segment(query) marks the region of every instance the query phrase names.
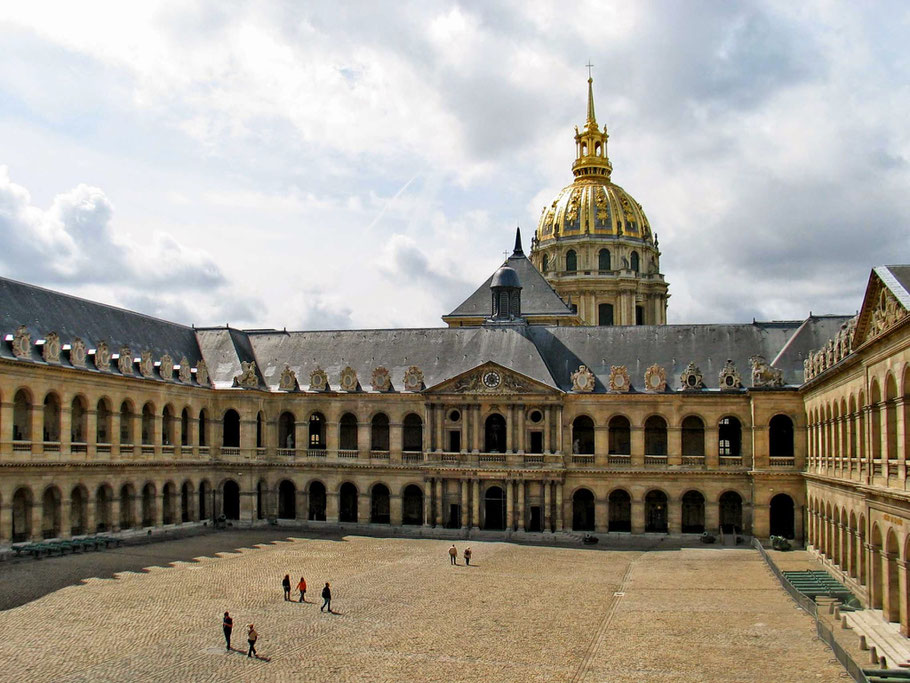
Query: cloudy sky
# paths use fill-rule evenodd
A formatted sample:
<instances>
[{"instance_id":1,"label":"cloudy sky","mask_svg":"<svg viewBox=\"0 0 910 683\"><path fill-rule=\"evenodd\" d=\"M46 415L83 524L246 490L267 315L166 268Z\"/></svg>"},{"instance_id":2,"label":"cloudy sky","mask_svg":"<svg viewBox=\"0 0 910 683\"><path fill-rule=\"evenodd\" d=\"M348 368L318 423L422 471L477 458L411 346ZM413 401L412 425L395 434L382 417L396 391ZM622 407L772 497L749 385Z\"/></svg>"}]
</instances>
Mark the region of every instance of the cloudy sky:
<instances>
[{"instance_id":1,"label":"cloudy sky","mask_svg":"<svg viewBox=\"0 0 910 683\"><path fill-rule=\"evenodd\" d=\"M609 126L614 178L642 204L660 238L663 271L671 287L670 322L739 322L856 310L872 265L910 262L910 4L842 2L498 2L181 2L17 2L0 5L0 274L186 323L300 328L434 326L498 266L519 222L528 240L543 206L571 179L573 125L584 123L587 60L593 60L598 119Z\"/></svg>"}]
</instances>

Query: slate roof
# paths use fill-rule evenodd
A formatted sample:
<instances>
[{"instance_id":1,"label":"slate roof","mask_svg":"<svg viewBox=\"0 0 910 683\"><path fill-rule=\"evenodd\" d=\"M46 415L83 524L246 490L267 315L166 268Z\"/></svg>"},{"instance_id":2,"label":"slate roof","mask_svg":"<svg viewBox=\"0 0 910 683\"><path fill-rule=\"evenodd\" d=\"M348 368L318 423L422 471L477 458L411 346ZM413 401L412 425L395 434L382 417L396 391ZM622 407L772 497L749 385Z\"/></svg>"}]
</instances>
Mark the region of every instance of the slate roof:
<instances>
[{"instance_id":1,"label":"slate roof","mask_svg":"<svg viewBox=\"0 0 910 683\"><path fill-rule=\"evenodd\" d=\"M876 267L874 271L899 301L906 309L910 310L910 265L893 265Z\"/></svg>"}]
</instances>

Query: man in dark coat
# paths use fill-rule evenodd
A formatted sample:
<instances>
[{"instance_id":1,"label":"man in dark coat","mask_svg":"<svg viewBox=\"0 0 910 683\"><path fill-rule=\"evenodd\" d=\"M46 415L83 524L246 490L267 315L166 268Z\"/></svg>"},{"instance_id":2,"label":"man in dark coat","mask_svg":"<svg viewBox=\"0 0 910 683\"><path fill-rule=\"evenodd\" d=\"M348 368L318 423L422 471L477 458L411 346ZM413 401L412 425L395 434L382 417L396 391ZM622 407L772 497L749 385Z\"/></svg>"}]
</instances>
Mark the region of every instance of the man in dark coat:
<instances>
[{"instance_id":1,"label":"man in dark coat","mask_svg":"<svg viewBox=\"0 0 910 683\"><path fill-rule=\"evenodd\" d=\"M322 611L327 608L329 613L332 613L331 604L331 594L330 585L327 581L322 591L322 597L324 601L320 609Z\"/></svg>"}]
</instances>

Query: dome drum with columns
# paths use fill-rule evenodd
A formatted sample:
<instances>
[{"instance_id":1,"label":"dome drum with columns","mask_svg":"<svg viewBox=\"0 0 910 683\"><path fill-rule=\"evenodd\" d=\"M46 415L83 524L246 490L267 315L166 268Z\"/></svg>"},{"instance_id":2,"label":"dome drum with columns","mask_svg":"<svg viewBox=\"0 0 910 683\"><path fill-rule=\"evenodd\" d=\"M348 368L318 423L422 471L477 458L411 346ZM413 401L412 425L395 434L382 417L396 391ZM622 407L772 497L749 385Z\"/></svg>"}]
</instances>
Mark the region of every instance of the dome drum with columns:
<instances>
[{"instance_id":1,"label":"dome drum with columns","mask_svg":"<svg viewBox=\"0 0 910 683\"><path fill-rule=\"evenodd\" d=\"M573 164L574 182L561 190L551 204L543 209L532 245L530 260L544 275L561 297L577 311L583 324L600 325L665 324L668 287L660 271L658 243L641 205L611 180L612 166L607 153L608 132L598 127L594 110L593 81L589 77L587 119L583 131L576 130L576 159Z\"/></svg>"}]
</instances>

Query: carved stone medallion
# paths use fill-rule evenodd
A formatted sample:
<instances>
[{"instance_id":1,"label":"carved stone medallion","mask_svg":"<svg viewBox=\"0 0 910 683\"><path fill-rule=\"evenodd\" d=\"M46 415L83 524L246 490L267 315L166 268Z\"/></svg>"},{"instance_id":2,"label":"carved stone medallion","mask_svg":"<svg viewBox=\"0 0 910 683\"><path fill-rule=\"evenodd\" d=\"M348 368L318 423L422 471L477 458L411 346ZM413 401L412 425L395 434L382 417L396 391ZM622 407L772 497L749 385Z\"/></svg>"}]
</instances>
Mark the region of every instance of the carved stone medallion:
<instances>
[{"instance_id":1,"label":"carved stone medallion","mask_svg":"<svg viewBox=\"0 0 910 683\"><path fill-rule=\"evenodd\" d=\"M296 373L292 370L288 364L286 364L281 374L279 385L279 389L283 391L296 391L298 387Z\"/></svg>"},{"instance_id":2,"label":"carved stone medallion","mask_svg":"<svg viewBox=\"0 0 910 683\"><path fill-rule=\"evenodd\" d=\"M59 337L56 332L52 332L47 335L42 351L42 356L46 363L59 363L60 359L61 345Z\"/></svg>"},{"instance_id":3,"label":"carved stone medallion","mask_svg":"<svg viewBox=\"0 0 910 683\"><path fill-rule=\"evenodd\" d=\"M30 336L25 326L22 325L17 328L12 345L12 349L15 357L23 359L29 358L30 354L30 347L31 343Z\"/></svg>"},{"instance_id":4,"label":"carved stone medallion","mask_svg":"<svg viewBox=\"0 0 910 683\"><path fill-rule=\"evenodd\" d=\"M159 360L159 374L161 378L168 381L172 380L173 376L174 363L170 355L166 354Z\"/></svg>"},{"instance_id":5,"label":"carved stone medallion","mask_svg":"<svg viewBox=\"0 0 910 683\"><path fill-rule=\"evenodd\" d=\"M388 391L391 387L391 379L389 371L384 366L377 366L372 372L371 381L372 389L375 391Z\"/></svg>"},{"instance_id":6,"label":"carved stone medallion","mask_svg":"<svg viewBox=\"0 0 910 683\"><path fill-rule=\"evenodd\" d=\"M783 385L782 375L782 371L771 366L763 356L759 355L755 355L750 358L752 369L752 387L779 387Z\"/></svg>"},{"instance_id":7,"label":"carved stone medallion","mask_svg":"<svg viewBox=\"0 0 910 683\"><path fill-rule=\"evenodd\" d=\"M644 378L646 391L653 392L663 392L666 388L666 372L664 368L655 364L653 364L647 368Z\"/></svg>"},{"instance_id":8,"label":"carved stone medallion","mask_svg":"<svg viewBox=\"0 0 910 683\"><path fill-rule=\"evenodd\" d=\"M611 372L609 382L611 391L624 393L629 391L631 387L630 377L628 372L626 366L611 366Z\"/></svg>"},{"instance_id":9,"label":"carved stone medallion","mask_svg":"<svg viewBox=\"0 0 910 683\"><path fill-rule=\"evenodd\" d=\"M483 393L487 394L526 393L533 390L531 385L510 373L505 373L495 368L486 368L473 371L459 378L450 386L450 390L456 393Z\"/></svg>"},{"instance_id":10,"label":"carved stone medallion","mask_svg":"<svg viewBox=\"0 0 910 683\"><path fill-rule=\"evenodd\" d=\"M85 342L81 338L77 337L72 342L69 352L69 359L72 366L77 367L84 368L86 364L87 351Z\"/></svg>"},{"instance_id":11,"label":"carved stone medallion","mask_svg":"<svg viewBox=\"0 0 910 683\"><path fill-rule=\"evenodd\" d=\"M141 373L143 377L152 377L154 370L154 360L153 362L151 351L146 350L141 353L139 364L140 373Z\"/></svg>"},{"instance_id":12,"label":"carved stone medallion","mask_svg":"<svg viewBox=\"0 0 910 683\"><path fill-rule=\"evenodd\" d=\"M234 377L234 386L249 388L256 388L260 385L256 373L256 366L255 361L246 362L241 360L241 366L242 372L238 375Z\"/></svg>"},{"instance_id":13,"label":"carved stone medallion","mask_svg":"<svg viewBox=\"0 0 910 683\"><path fill-rule=\"evenodd\" d=\"M123 375L133 375L133 361L131 349L129 347L125 346L120 349L118 360L118 370Z\"/></svg>"},{"instance_id":14,"label":"carved stone medallion","mask_svg":"<svg viewBox=\"0 0 910 683\"><path fill-rule=\"evenodd\" d=\"M196 373L196 381L201 386L210 387L210 380L206 362L201 358L197 364Z\"/></svg>"},{"instance_id":15,"label":"carved stone medallion","mask_svg":"<svg viewBox=\"0 0 910 683\"><path fill-rule=\"evenodd\" d=\"M595 378L593 373L584 365L580 365L578 370L571 374L573 389L574 391L588 393L593 392L595 384Z\"/></svg>"},{"instance_id":16,"label":"carved stone medallion","mask_svg":"<svg viewBox=\"0 0 910 683\"><path fill-rule=\"evenodd\" d=\"M343 391L350 392L356 391L358 387L358 381L356 373L349 365L342 370L340 378L340 386Z\"/></svg>"},{"instance_id":17,"label":"carved stone medallion","mask_svg":"<svg viewBox=\"0 0 910 683\"><path fill-rule=\"evenodd\" d=\"M187 358L185 356L180 359L178 374L179 381L186 383L190 382L192 378L192 373L190 364Z\"/></svg>"},{"instance_id":18,"label":"carved stone medallion","mask_svg":"<svg viewBox=\"0 0 910 683\"><path fill-rule=\"evenodd\" d=\"M310 373L310 391L325 391L328 387L328 379L326 373L320 368L318 367Z\"/></svg>"},{"instance_id":19,"label":"carved stone medallion","mask_svg":"<svg viewBox=\"0 0 910 683\"><path fill-rule=\"evenodd\" d=\"M110 367L111 353L106 341L100 341L97 345L94 356L94 362L97 369L104 372L109 371Z\"/></svg>"},{"instance_id":20,"label":"carved stone medallion","mask_svg":"<svg viewBox=\"0 0 910 683\"><path fill-rule=\"evenodd\" d=\"M420 391L423 387L423 383L424 377L422 371L416 366L411 366L405 371L403 381L405 390L410 391Z\"/></svg>"},{"instance_id":21,"label":"carved stone medallion","mask_svg":"<svg viewBox=\"0 0 910 683\"><path fill-rule=\"evenodd\" d=\"M682 390L700 390L705 388L701 371L693 362L690 362L679 378Z\"/></svg>"},{"instance_id":22,"label":"carved stone medallion","mask_svg":"<svg viewBox=\"0 0 910 683\"><path fill-rule=\"evenodd\" d=\"M738 389L742 387L741 379L732 360L728 359L719 374L718 379L719 387L723 390L729 390Z\"/></svg>"}]
</instances>

